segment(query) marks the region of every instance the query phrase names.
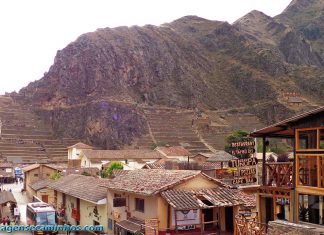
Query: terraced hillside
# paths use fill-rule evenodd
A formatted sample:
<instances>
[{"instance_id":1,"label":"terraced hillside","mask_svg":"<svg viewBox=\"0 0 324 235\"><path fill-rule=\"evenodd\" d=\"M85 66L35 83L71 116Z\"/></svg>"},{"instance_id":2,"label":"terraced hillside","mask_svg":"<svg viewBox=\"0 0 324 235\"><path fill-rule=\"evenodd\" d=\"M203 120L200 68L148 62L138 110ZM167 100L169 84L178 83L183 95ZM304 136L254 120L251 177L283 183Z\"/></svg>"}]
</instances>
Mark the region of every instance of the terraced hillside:
<instances>
[{"instance_id":1,"label":"terraced hillside","mask_svg":"<svg viewBox=\"0 0 324 235\"><path fill-rule=\"evenodd\" d=\"M40 119L25 107L22 107L15 103L13 101L10 97L0 96L0 119L2 123L0 145L0 159L5 160L22 163L47 162L67 161L67 146L76 142L76 140L70 139L66 139L60 140L55 138L52 133L50 128L45 125Z\"/></svg>"},{"instance_id":2,"label":"terraced hillside","mask_svg":"<svg viewBox=\"0 0 324 235\"><path fill-rule=\"evenodd\" d=\"M253 131L252 127L257 129L264 126L258 118L254 115L247 113L238 113L222 112L208 111L206 113L209 119L210 125L208 129L204 128L197 129L199 132L202 138L207 144L216 149L224 149L225 141L226 136L227 136L235 130L239 129L244 130L249 132Z\"/></svg>"},{"instance_id":3,"label":"terraced hillside","mask_svg":"<svg viewBox=\"0 0 324 235\"><path fill-rule=\"evenodd\" d=\"M137 148L148 148L152 147L153 143L160 144L168 144L172 146L181 145L193 153L206 152L223 149L225 144L225 137L231 133L234 130L240 129L248 131L252 131L251 126L256 128L264 126L255 115L247 113L233 113L225 111L206 111L203 115L203 117L197 119L197 116L193 110L167 108L145 107L144 112L149 127L150 133L137 140L134 144Z\"/></svg>"},{"instance_id":4,"label":"terraced hillside","mask_svg":"<svg viewBox=\"0 0 324 235\"><path fill-rule=\"evenodd\" d=\"M168 144L172 146L181 145L193 153L204 152L209 152L210 150L200 139L192 127L192 121L194 117L194 112L190 110L163 109L159 109L153 108L151 109L147 108L144 111L148 122L150 127L151 132L155 139L156 143L164 143Z\"/></svg>"}]
</instances>

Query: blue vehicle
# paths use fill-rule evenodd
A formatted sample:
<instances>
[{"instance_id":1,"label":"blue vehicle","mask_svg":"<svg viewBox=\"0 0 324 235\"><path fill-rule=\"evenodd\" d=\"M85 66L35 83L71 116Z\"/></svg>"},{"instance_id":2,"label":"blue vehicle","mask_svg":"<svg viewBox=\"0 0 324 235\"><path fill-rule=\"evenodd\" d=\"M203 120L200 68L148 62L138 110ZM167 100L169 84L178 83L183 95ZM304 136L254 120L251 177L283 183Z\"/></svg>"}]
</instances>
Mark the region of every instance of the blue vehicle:
<instances>
[{"instance_id":1,"label":"blue vehicle","mask_svg":"<svg viewBox=\"0 0 324 235\"><path fill-rule=\"evenodd\" d=\"M18 178L23 178L23 172L21 168L17 167L15 169L15 177Z\"/></svg>"}]
</instances>

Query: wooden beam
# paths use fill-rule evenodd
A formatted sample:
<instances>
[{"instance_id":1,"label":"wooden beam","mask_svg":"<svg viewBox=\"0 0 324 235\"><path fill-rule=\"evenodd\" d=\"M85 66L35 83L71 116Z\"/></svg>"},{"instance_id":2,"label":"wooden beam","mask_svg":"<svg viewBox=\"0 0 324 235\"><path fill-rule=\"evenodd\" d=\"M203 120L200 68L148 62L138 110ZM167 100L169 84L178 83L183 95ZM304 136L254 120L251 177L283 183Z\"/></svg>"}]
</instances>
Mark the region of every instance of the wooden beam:
<instances>
[{"instance_id":1,"label":"wooden beam","mask_svg":"<svg viewBox=\"0 0 324 235\"><path fill-rule=\"evenodd\" d=\"M262 185L266 185L266 146L265 142L266 144L266 140L265 136L263 136L262 141L262 146L263 150L262 154L263 152L262 159Z\"/></svg>"}]
</instances>

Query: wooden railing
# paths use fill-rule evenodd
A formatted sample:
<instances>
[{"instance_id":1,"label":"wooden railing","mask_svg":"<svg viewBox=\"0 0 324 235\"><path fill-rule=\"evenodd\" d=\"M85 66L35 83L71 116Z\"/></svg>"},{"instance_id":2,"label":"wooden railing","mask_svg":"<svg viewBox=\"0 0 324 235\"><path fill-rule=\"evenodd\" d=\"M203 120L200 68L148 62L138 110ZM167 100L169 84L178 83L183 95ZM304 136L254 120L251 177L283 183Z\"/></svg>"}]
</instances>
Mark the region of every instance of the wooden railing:
<instances>
[{"instance_id":1,"label":"wooden railing","mask_svg":"<svg viewBox=\"0 0 324 235\"><path fill-rule=\"evenodd\" d=\"M266 185L264 186L284 187L292 187L293 167L293 163L291 162L275 162L273 163L266 163Z\"/></svg>"},{"instance_id":2,"label":"wooden railing","mask_svg":"<svg viewBox=\"0 0 324 235\"><path fill-rule=\"evenodd\" d=\"M239 235L266 235L267 233L267 225L262 223L258 222L256 218L247 218L241 215L237 215L235 218L236 234Z\"/></svg>"}]
</instances>

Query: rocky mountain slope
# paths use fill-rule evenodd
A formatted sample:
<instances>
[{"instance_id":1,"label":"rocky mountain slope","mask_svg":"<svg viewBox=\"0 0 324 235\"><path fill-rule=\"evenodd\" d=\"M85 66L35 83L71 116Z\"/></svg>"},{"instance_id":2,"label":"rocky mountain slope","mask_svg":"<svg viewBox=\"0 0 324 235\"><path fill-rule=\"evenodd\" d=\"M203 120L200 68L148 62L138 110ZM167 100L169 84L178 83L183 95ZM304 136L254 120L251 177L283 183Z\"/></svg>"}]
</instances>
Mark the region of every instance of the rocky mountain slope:
<instances>
[{"instance_id":1,"label":"rocky mountain slope","mask_svg":"<svg viewBox=\"0 0 324 235\"><path fill-rule=\"evenodd\" d=\"M16 95L16 100L21 103L33 104L36 112L53 126L57 135L85 139L93 144L106 148L119 148L127 144L131 144L133 140L149 133L149 128L143 108L147 106L208 110L238 110L242 113L251 113L257 115L263 123L269 123L317 105L323 105L324 89L324 66L321 42L321 33L314 38L310 38L307 27L314 27L321 32L321 17L324 7L323 0L296 0L279 16L273 18L254 10L231 25L225 22L207 20L196 16L187 16L160 26L104 28L91 33L86 33L57 53L54 63L41 80L31 83ZM295 92L302 101L299 106L293 106L286 102L285 97L286 92ZM306 15L304 24L297 21L298 15ZM309 11L313 12L314 17L309 17Z\"/></svg>"}]
</instances>

